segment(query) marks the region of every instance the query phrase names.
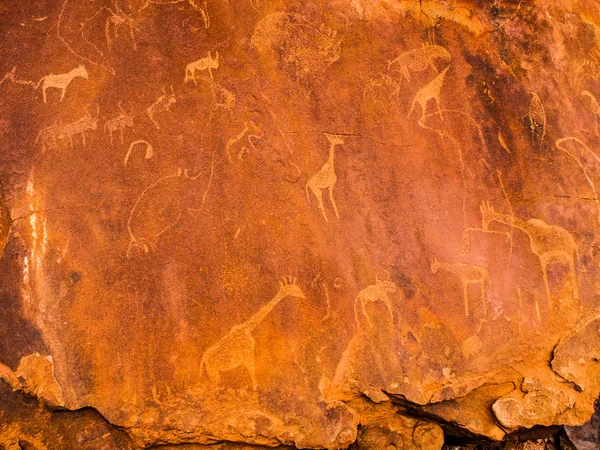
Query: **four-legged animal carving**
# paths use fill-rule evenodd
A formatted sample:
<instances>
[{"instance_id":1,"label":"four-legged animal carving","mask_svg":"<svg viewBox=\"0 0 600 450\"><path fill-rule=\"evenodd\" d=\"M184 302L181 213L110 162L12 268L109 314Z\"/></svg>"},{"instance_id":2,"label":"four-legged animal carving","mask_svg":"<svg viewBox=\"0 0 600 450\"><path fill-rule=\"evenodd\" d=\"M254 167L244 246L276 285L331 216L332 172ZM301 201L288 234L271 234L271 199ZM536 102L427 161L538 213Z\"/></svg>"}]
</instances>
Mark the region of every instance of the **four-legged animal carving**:
<instances>
[{"instance_id":1,"label":"four-legged animal carving","mask_svg":"<svg viewBox=\"0 0 600 450\"><path fill-rule=\"evenodd\" d=\"M389 272L386 280L379 280L376 276L376 283L367 287L360 291L355 300L354 310L355 314L355 319L359 328L360 328L358 305L360 303L363 316L365 317L370 327L374 327L371 319L367 313L366 307L367 303L380 301L384 303L388 310L391 318L393 322L393 308L388 293L393 293L397 291L397 285L392 281L390 279Z\"/></svg>"},{"instance_id":2,"label":"four-legged animal carving","mask_svg":"<svg viewBox=\"0 0 600 450\"><path fill-rule=\"evenodd\" d=\"M225 148L229 161L232 162L231 151L232 146L240 142L241 149L238 154L238 159L241 160L244 152L248 152L249 147L255 150L255 141L262 138L263 134L259 128L251 121L247 122L244 122L244 129L236 136L228 140L226 144Z\"/></svg>"},{"instance_id":3,"label":"four-legged animal carving","mask_svg":"<svg viewBox=\"0 0 600 450\"><path fill-rule=\"evenodd\" d=\"M325 135L330 144L328 160L317 173L310 177L306 185L306 197L310 203L309 188L318 200L319 206L325 220L328 221L325 211L323 201L323 190L327 189L329 193L329 197L333 207L336 216L339 220L339 215L333 195L333 189L337 181L337 177L334 168L334 156L335 146L338 145L344 144L344 142L340 136L330 134L326 133Z\"/></svg>"},{"instance_id":4,"label":"four-legged animal carving","mask_svg":"<svg viewBox=\"0 0 600 450\"><path fill-rule=\"evenodd\" d=\"M556 262L567 263L571 279L575 300L579 299L575 261L577 246L574 239L568 231L561 227L547 224L544 220L532 218L526 221L512 215L497 213L488 202L483 202L480 208L482 215L483 229L487 230L491 222L495 221L520 230L526 233L529 237L531 250L539 259L542 269L545 286L549 303L551 299L547 269L549 264Z\"/></svg>"},{"instance_id":5,"label":"four-legged animal carving","mask_svg":"<svg viewBox=\"0 0 600 450\"><path fill-rule=\"evenodd\" d=\"M46 90L49 88L56 88L61 90L61 94L60 101L62 102L65 96L67 88L73 79L77 77L81 77L88 80L88 74L86 68L82 65L81 65L67 73L54 75L55 74L50 74L41 78L36 87L36 90L42 83L42 93L44 102L47 103L47 99Z\"/></svg>"},{"instance_id":6,"label":"four-legged animal carving","mask_svg":"<svg viewBox=\"0 0 600 450\"><path fill-rule=\"evenodd\" d=\"M70 142L71 148L73 148L73 135L80 134L82 138L83 146L86 147L86 137L85 132L88 130L97 130L98 114L98 110L95 117L94 117L87 111L85 116L74 122L67 124L62 128L62 132L68 137Z\"/></svg>"},{"instance_id":7,"label":"four-legged animal carving","mask_svg":"<svg viewBox=\"0 0 600 450\"><path fill-rule=\"evenodd\" d=\"M163 87L163 95L158 98L155 102L146 109L146 113L157 129L161 129L158 123L155 119L155 115L160 112L170 111L171 106L177 102L172 86L171 87L171 94L167 94Z\"/></svg>"},{"instance_id":8,"label":"four-legged animal carving","mask_svg":"<svg viewBox=\"0 0 600 450\"><path fill-rule=\"evenodd\" d=\"M430 100L434 100L436 104L438 113L442 116L440 105L440 94L444 81L447 72L450 67L446 67L442 72L437 75L434 79L417 91L409 112L407 117L410 117L414 109L416 103L421 107L422 113L421 117L419 120L420 123L425 117L427 109L427 106Z\"/></svg>"},{"instance_id":9,"label":"four-legged animal carving","mask_svg":"<svg viewBox=\"0 0 600 450\"><path fill-rule=\"evenodd\" d=\"M295 284L296 280L290 277L280 283L280 288L276 296L262 307L243 324L235 325L226 335L213 345L204 351L201 361L201 376L205 369L213 386L218 386L222 372L242 367L248 370L251 380L253 389L256 390L258 386L254 361L255 343L252 332L280 301L287 297L306 298L299 287Z\"/></svg>"},{"instance_id":10,"label":"four-legged animal carving","mask_svg":"<svg viewBox=\"0 0 600 450\"><path fill-rule=\"evenodd\" d=\"M484 308L484 317L487 313L487 306L485 296L485 284L489 279L489 271L484 267L470 264L455 262L457 263L449 263L439 262L434 258L431 263L431 269L432 273L436 273L439 268L443 269L455 274L460 278L463 289L463 293L465 310L465 315L469 317L468 286L471 284L479 284L481 291L481 297Z\"/></svg>"},{"instance_id":11,"label":"four-legged animal carving","mask_svg":"<svg viewBox=\"0 0 600 450\"><path fill-rule=\"evenodd\" d=\"M204 57L197 60L188 64L187 64L185 72L184 83L186 83L191 80L196 84L196 72L203 71L207 70L211 81L211 83L213 79L212 70L219 68L219 54L216 50L214 59L208 51L208 57Z\"/></svg>"},{"instance_id":12,"label":"four-legged animal carving","mask_svg":"<svg viewBox=\"0 0 600 450\"><path fill-rule=\"evenodd\" d=\"M430 67L437 71L435 64L435 60L440 59L445 63L450 63L451 59L450 53L442 46L428 44L421 47L406 52L402 54L388 63L388 70L392 69L393 66L397 66L399 70L406 80L406 81L410 82L410 72L420 72L425 70Z\"/></svg>"},{"instance_id":13,"label":"four-legged animal carving","mask_svg":"<svg viewBox=\"0 0 600 450\"><path fill-rule=\"evenodd\" d=\"M122 107L120 101L118 105L120 111L118 116L115 117L106 121L104 128L104 132L108 131L110 135L110 139L111 147L113 144L113 134L116 130L120 132L121 141L122 145L124 141L124 130L126 127L133 128L134 124L134 116L133 112L127 113Z\"/></svg>"}]
</instances>

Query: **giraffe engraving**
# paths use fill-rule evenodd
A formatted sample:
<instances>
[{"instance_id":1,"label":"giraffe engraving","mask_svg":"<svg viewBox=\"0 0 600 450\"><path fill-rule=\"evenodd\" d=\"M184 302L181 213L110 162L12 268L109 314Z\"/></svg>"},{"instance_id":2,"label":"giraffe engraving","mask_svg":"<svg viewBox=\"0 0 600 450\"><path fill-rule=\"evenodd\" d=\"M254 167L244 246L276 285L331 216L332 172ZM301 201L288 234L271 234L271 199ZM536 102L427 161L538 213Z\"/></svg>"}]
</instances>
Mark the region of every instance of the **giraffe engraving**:
<instances>
[{"instance_id":1,"label":"giraffe engraving","mask_svg":"<svg viewBox=\"0 0 600 450\"><path fill-rule=\"evenodd\" d=\"M550 225L543 220L534 218L525 221L513 215L502 214L495 211L492 205L488 202L483 202L480 208L482 215L482 229L487 230L491 222L497 222L521 230L529 236L531 250L539 259L543 273L543 277L549 304L551 300L547 268L550 263L566 263L569 270L575 300L579 299L575 261L577 246L575 240L569 232L560 226Z\"/></svg>"},{"instance_id":2,"label":"giraffe engraving","mask_svg":"<svg viewBox=\"0 0 600 450\"><path fill-rule=\"evenodd\" d=\"M422 122L426 115L427 110L427 106L430 100L434 100L437 107L437 112L442 117L442 112L440 106L440 97L441 91L449 65L431 81L427 84L418 90L414 98L409 112L407 117L411 116L417 103L421 107L422 113L419 122Z\"/></svg>"},{"instance_id":3,"label":"giraffe engraving","mask_svg":"<svg viewBox=\"0 0 600 450\"><path fill-rule=\"evenodd\" d=\"M221 372L243 367L248 371L252 383L252 387L255 391L258 386L254 361L255 343L252 332L277 305L281 301L287 297L305 298L303 292L296 284L296 278L288 277L280 282L280 288L275 296L244 323L233 326L231 330L217 342L205 350L201 360L201 377L205 369L212 385L218 386L221 376Z\"/></svg>"},{"instance_id":4,"label":"giraffe engraving","mask_svg":"<svg viewBox=\"0 0 600 450\"><path fill-rule=\"evenodd\" d=\"M485 267L464 263L457 262L453 263L440 262L434 258L431 263L431 271L435 274L439 269L443 269L456 275L460 278L463 290L463 296L465 311L465 316L469 317L469 310L468 287L471 284L476 284L480 286L480 294L484 309L484 316L487 315L487 306L485 294L485 286L489 279L489 271Z\"/></svg>"},{"instance_id":5,"label":"giraffe engraving","mask_svg":"<svg viewBox=\"0 0 600 450\"><path fill-rule=\"evenodd\" d=\"M319 171L309 178L305 188L307 198L310 204L309 188L317 199L319 207L326 222L329 222L325 211L323 201L323 191L328 189L329 197L331 202L337 219L339 219L339 215L333 194L333 189L337 181L337 177L334 168L334 154L336 145L345 144L341 136L324 133L330 144L328 159Z\"/></svg>"}]
</instances>

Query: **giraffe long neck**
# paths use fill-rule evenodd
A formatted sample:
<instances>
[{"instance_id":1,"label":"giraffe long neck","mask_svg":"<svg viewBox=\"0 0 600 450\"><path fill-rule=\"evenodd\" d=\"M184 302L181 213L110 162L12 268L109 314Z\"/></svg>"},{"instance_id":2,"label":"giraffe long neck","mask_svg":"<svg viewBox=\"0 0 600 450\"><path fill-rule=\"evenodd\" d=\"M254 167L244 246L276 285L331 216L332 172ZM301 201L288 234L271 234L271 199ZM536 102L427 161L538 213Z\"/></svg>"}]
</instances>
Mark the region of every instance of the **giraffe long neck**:
<instances>
[{"instance_id":1,"label":"giraffe long neck","mask_svg":"<svg viewBox=\"0 0 600 450\"><path fill-rule=\"evenodd\" d=\"M526 222L512 215L500 214L496 214L493 219L499 222L522 230L523 231L527 232L530 227L528 227Z\"/></svg>"},{"instance_id":2,"label":"giraffe long neck","mask_svg":"<svg viewBox=\"0 0 600 450\"><path fill-rule=\"evenodd\" d=\"M273 309L285 296L278 293L274 298L264 305L253 315L245 322L245 325L248 330L253 330Z\"/></svg>"},{"instance_id":3,"label":"giraffe long neck","mask_svg":"<svg viewBox=\"0 0 600 450\"><path fill-rule=\"evenodd\" d=\"M335 148L336 144L332 143L330 146L329 153L328 162L331 166L334 162L334 158Z\"/></svg>"}]
</instances>

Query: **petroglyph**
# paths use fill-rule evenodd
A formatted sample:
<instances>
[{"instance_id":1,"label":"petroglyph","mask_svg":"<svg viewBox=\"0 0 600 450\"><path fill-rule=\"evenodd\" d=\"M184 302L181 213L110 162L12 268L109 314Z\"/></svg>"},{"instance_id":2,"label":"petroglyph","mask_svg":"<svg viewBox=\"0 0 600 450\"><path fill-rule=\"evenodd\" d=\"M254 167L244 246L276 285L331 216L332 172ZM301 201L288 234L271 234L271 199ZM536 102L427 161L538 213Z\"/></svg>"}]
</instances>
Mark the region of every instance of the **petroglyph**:
<instances>
[{"instance_id":1,"label":"petroglyph","mask_svg":"<svg viewBox=\"0 0 600 450\"><path fill-rule=\"evenodd\" d=\"M549 304L551 300L551 295L548 278L548 265L552 263L566 263L569 270L574 299L579 300L577 277L575 265L575 255L577 251L577 246L575 240L568 231L561 227L547 224L544 220L533 218L525 221L513 215L497 213L489 202L483 202L480 208L482 215L482 228L487 231L490 224L495 221L520 230L526 233L529 237L531 250L539 259L543 273L543 277Z\"/></svg>"},{"instance_id":2,"label":"petroglyph","mask_svg":"<svg viewBox=\"0 0 600 450\"><path fill-rule=\"evenodd\" d=\"M255 365L255 341L252 335L253 331L276 306L286 297L305 298L303 292L296 284L296 278L288 277L280 283L280 288L275 296L244 323L233 326L227 334L212 346L206 349L201 359L200 367L201 377L205 370L211 383L215 387L219 385L222 372L242 367L247 370L251 379L252 387L255 391L258 387Z\"/></svg>"},{"instance_id":3,"label":"petroglyph","mask_svg":"<svg viewBox=\"0 0 600 450\"><path fill-rule=\"evenodd\" d=\"M358 328L362 328L359 316L358 305L360 304L362 314L366 319L370 327L374 327L369 315L367 312L367 304L379 301L383 302L386 307L393 323L393 307L390 299L387 293L393 293L397 291L397 286L390 278L390 274L386 270L387 277L381 281L376 276L376 282L360 291L355 300L354 309L356 323Z\"/></svg>"},{"instance_id":4,"label":"petroglyph","mask_svg":"<svg viewBox=\"0 0 600 450\"><path fill-rule=\"evenodd\" d=\"M567 138L558 139L555 144L556 148L571 157L579 166L583 172L590 187L593 193L593 198L598 210L598 223L600 223L600 203L595 184L588 173L588 168L593 168L597 174L600 174L600 158L579 139L572 137L565 137ZM575 152L568 149L566 145L569 142L575 143L586 152L584 153L578 152L580 156L576 156Z\"/></svg>"},{"instance_id":5,"label":"petroglyph","mask_svg":"<svg viewBox=\"0 0 600 450\"><path fill-rule=\"evenodd\" d=\"M42 77L36 86L36 90L42 84L43 103L47 103L47 98L46 89L51 88L59 89L61 93L59 101L63 101L68 87L74 78L80 77L88 80L88 73L85 66L81 65L67 73L54 75L53 73Z\"/></svg>"},{"instance_id":6,"label":"petroglyph","mask_svg":"<svg viewBox=\"0 0 600 450\"><path fill-rule=\"evenodd\" d=\"M35 90L39 84L32 81L17 78L16 73L17 69L15 65L10 71L6 73L2 79L0 81L0 86L7 80L12 82L16 84L29 86L34 88Z\"/></svg>"},{"instance_id":7,"label":"petroglyph","mask_svg":"<svg viewBox=\"0 0 600 450\"><path fill-rule=\"evenodd\" d=\"M136 140L131 143L127 152L124 159L124 166L126 166L131 154L131 153L136 146L141 145L145 145L145 149L144 158L148 159L152 158L153 154L153 148L151 144L144 140Z\"/></svg>"},{"instance_id":8,"label":"petroglyph","mask_svg":"<svg viewBox=\"0 0 600 450\"><path fill-rule=\"evenodd\" d=\"M98 108L94 118L89 111L86 111L86 115L76 121L67 124L62 127L61 131L69 140L72 149L74 145L73 136L77 135L81 135L83 147L86 147L86 137L85 132L89 130L96 130L98 120L99 110Z\"/></svg>"},{"instance_id":9,"label":"petroglyph","mask_svg":"<svg viewBox=\"0 0 600 450\"><path fill-rule=\"evenodd\" d=\"M11 218L10 211L6 203L6 199L3 186L0 181L0 257L2 256L5 246L10 234L11 227L13 222Z\"/></svg>"},{"instance_id":10,"label":"petroglyph","mask_svg":"<svg viewBox=\"0 0 600 450\"><path fill-rule=\"evenodd\" d=\"M498 140L501 146L507 153L511 153L511 152L501 132L502 131L498 131Z\"/></svg>"},{"instance_id":11,"label":"petroglyph","mask_svg":"<svg viewBox=\"0 0 600 450\"><path fill-rule=\"evenodd\" d=\"M176 174L163 177L144 189L134 204L127 222L127 225L130 241L127 251L127 257L131 257L131 251L135 248L141 249L146 253L155 249L158 238L177 224L181 218L184 209L179 203L181 186L179 181L184 173L180 168Z\"/></svg>"},{"instance_id":12,"label":"petroglyph","mask_svg":"<svg viewBox=\"0 0 600 450\"><path fill-rule=\"evenodd\" d=\"M146 109L146 113L158 130L160 127L158 123L155 119L155 115L159 113L166 112L170 111L171 106L177 102L177 100L172 87L171 85L171 93L167 95L167 93L163 87L163 94L151 105Z\"/></svg>"},{"instance_id":13,"label":"petroglyph","mask_svg":"<svg viewBox=\"0 0 600 450\"><path fill-rule=\"evenodd\" d=\"M403 53L394 59L388 62L388 70L399 70L408 83L411 81L410 72L420 72L425 70L429 67L433 68L437 73L439 71L435 65L435 61L439 59L445 64L449 65L451 61L451 55L445 48L437 45L426 44L419 48L414 49Z\"/></svg>"},{"instance_id":14,"label":"petroglyph","mask_svg":"<svg viewBox=\"0 0 600 450\"><path fill-rule=\"evenodd\" d=\"M119 30L121 26L127 26L132 46L134 50L137 50L137 45L135 36L135 32L140 30L134 25L134 20L132 16L123 12L115 1L114 5L116 12L109 8L105 8L109 13L109 14L105 22L105 37L108 50L111 52L115 41L119 38Z\"/></svg>"},{"instance_id":15,"label":"petroglyph","mask_svg":"<svg viewBox=\"0 0 600 450\"><path fill-rule=\"evenodd\" d=\"M213 77L212 70L218 69L219 65L219 54L216 50L214 59L208 51L208 56L207 56L190 63L186 67L184 81L186 83L191 80L196 84L196 72L208 71L209 76L211 84L213 81Z\"/></svg>"},{"instance_id":16,"label":"petroglyph","mask_svg":"<svg viewBox=\"0 0 600 450\"><path fill-rule=\"evenodd\" d=\"M127 227L130 240L126 254L129 259L133 249L138 249L146 253L155 250L160 236L172 229L178 224L185 212L192 214L202 212L206 203L207 197L212 185L214 174L214 167L216 151L213 151L211 158L210 174L199 207L191 203L195 197L194 193L199 185L196 181L202 175L202 171L194 176L190 176L187 169L178 169L176 174L163 177L143 190L132 207L127 223ZM147 148L146 156L151 155L151 150ZM137 141L132 144L145 143L147 141Z\"/></svg>"},{"instance_id":17,"label":"petroglyph","mask_svg":"<svg viewBox=\"0 0 600 450\"><path fill-rule=\"evenodd\" d=\"M541 134L541 141L543 141L546 135L547 125L547 118L545 110L541 100L539 96L534 92L530 92L532 97L530 103L529 111L527 115L529 122L529 127L532 133L532 139L535 139L535 136Z\"/></svg>"},{"instance_id":18,"label":"petroglyph","mask_svg":"<svg viewBox=\"0 0 600 450\"><path fill-rule=\"evenodd\" d=\"M233 147L238 147L239 151L237 156L239 160L242 160L243 154L249 152L248 148L256 149L255 142L265 136L252 120L247 122L244 122L244 127L240 133L227 141L225 148L229 161L232 162L231 151Z\"/></svg>"},{"instance_id":19,"label":"petroglyph","mask_svg":"<svg viewBox=\"0 0 600 450\"><path fill-rule=\"evenodd\" d=\"M123 109L120 101L118 105L120 111L118 116L115 117L106 121L104 128L105 134L107 130L110 135L110 139L111 147L113 144L113 133L116 131L120 131L121 143L122 145L124 141L124 129L128 127L133 129L134 125L134 116L133 111L128 112Z\"/></svg>"},{"instance_id":20,"label":"petroglyph","mask_svg":"<svg viewBox=\"0 0 600 450\"><path fill-rule=\"evenodd\" d=\"M328 160L316 174L309 178L305 188L307 199L310 203L309 188L318 201L318 205L326 222L329 222L325 211L323 201L323 191L328 190L330 200L337 218L339 219L339 215L333 194L333 189L337 181L337 177L334 168L334 154L336 145L345 144L340 136L324 133L330 144Z\"/></svg>"},{"instance_id":21,"label":"petroglyph","mask_svg":"<svg viewBox=\"0 0 600 450\"><path fill-rule=\"evenodd\" d=\"M259 21L254 30L250 44L260 52L269 54L278 61L279 65L289 70L294 77L301 79L308 77L321 75L328 67L339 59L341 55L341 41L337 36L337 31L329 29L323 24L317 26L311 23L302 15L278 12L267 15Z\"/></svg>"},{"instance_id":22,"label":"petroglyph","mask_svg":"<svg viewBox=\"0 0 600 450\"><path fill-rule=\"evenodd\" d=\"M442 114L440 104L440 95L448 68L450 67L446 67L442 72L437 75L434 79L417 91L412 103L407 117L410 117L416 104L420 105L422 112L419 122L423 121L427 112L427 106L430 100L434 100L437 107L437 112L441 118Z\"/></svg>"},{"instance_id":23,"label":"petroglyph","mask_svg":"<svg viewBox=\"0 0 600 450\"><path fill-rule=\"evenodd\" d=\"M581 92L582 96L589 98L589 106L590 112L594 115L595 123L595 132L596 136L600 136L599 128L598 119L600 115L600 105L597 100L595 96L587 90Z\"/></svg>"},{"instance_id":24,"label":"petroglyph","mask_svg":"<svg viewBox=\"0 0 600 450\"><path fill-rule=\"evenodd\" d=\"M489 271L484 267L460 262L450 263L440 262L434 258L431 263L431 271L435 274L440 268L450 272L458 276L461 282L463 290L463 295L465 311L465 316L469 317L469 310L468 287L471 284L476 284L480 286L480 294L484 312L484 318L487 314L487 304L485 294L485 285L489 280Z\"/></svg>"}]
</instances>

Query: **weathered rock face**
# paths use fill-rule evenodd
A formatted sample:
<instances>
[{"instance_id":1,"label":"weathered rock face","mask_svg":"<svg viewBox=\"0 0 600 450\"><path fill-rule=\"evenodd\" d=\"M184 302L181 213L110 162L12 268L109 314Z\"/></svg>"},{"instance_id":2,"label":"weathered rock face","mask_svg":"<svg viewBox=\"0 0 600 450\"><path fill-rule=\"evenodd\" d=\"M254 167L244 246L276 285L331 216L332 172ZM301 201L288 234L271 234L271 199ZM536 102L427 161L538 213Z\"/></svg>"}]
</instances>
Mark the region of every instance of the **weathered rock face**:
<instances>
[{"instance_id":1,"label":"weathered rock face","mask_svg":"<svg viewBox=\"0 0 600 450\"><path fill-rule=\"evenodd\" d=\"M600 10L590 1L421 1L135 0L51 0L0 4L3 70L0 110L0 240L1 256L0 378L13 389L32 394L51 407L78 409L91 406L130 435L132 448L162 444L233 442L311 448L373 448L440 449L445 439L441 426L496 440L532 426L580 425L589 420L600 389L599 269L600 189L599 115ZM0 435L14 440L21 419L3 414ZM58 448L42 432L37 447Z\"/></svg>"}]
</instances>

